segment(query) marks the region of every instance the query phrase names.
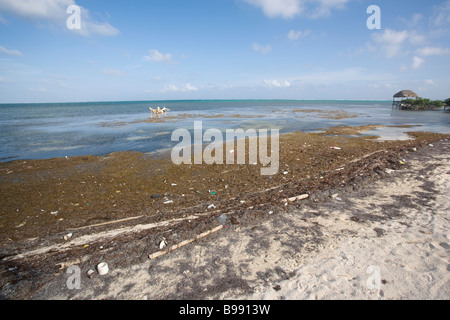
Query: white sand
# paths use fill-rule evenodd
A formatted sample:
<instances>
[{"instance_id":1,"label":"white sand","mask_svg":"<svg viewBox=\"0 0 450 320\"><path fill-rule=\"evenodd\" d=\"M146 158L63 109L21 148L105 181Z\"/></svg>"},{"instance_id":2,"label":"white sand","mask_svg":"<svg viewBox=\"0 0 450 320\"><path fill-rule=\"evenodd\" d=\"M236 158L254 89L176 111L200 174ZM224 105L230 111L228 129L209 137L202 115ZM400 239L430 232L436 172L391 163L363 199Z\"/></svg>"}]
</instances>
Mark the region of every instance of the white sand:
<instances>
[{"instance_id":1,"label":"white sand","mask_svg":"<svg viewBox=\"0 0 450 320\"><path fill-rule=\"evenodd\" d=\"M339 242L331 241L325 249L305 260L296 270L296 275L290 279L279 283L281 290L277 291L270 287L258 288L256 293L238 297L248 299L450 299L450 234L449 230L450 208L450 170L448 154L436 157L427 164L436 164L440 165L424 179L434 183L434 187L437 191L435 204L429 207L399 208L404 217L385 222L372 222L357 226L348 224L347 216L348 210L340 210L332 213L336 221L323 220L318 222L327 226L328 232L335 233L344 228L359 228L358 234ZM372 214L382 214L383 209L382 205L392 201L392 196L421 197L413 192L420 190L423 181L416 181L416 171L425 165L416 161L412 165L414 169L397 174L398 178L388 183L381 181L373 186L378 192L372 196L352 200L360 210L367 210L367 204L372 203L377 205L372 209ZM382 229L386 234L378 238L373 228Z\"/></svg>"}]
</instances>

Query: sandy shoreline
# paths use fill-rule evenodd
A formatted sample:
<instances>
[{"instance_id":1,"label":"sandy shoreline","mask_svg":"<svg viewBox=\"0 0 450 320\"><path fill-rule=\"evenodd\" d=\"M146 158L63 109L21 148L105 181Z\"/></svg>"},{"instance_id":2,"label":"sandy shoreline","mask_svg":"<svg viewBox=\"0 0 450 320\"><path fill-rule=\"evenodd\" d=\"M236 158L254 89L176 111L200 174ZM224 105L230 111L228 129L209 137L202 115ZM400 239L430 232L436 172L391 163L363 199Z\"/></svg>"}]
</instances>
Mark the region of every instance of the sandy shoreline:
<instances>
[{"instance_id":1,"label":"sandy shoreline","mask_svg":"<svg viewBox=\"0 0 450 320\"><path fill-rule=\"evenodd\" d=\"M261 193L256 192L231 200L224 197L218 210L212 211L195 209L154 219L139 210L126 217L137 219L113 225L93 227L74 231L75 237L68 243L57 239L73 228L63 228L54 236L32 240L26 248L23 241L16 242L18 249L3 256L0 292L1 298L16 299L256 299L322 299L335 298L342 299L363 298L412 299L416 298L449 299L448 221L449 203L445 196L449 186L449 144L439 135L420 136L416 141L386 143L371 150L372 142L365 142L362 160L355 154L330 169L340 169L343 164L344 170L317 171L324 177L286 181L277 189ZM217 227L217 216L225 212L229 216L226 228L156 260L149 260L148 255L158 250L158 246L163 236L172 245ZM65 271L69 265L80 266L82 273L82 290L68 290ZM368 266L379 266L383 282L379 290L367 290ZM86 272L101 261L108 261L112 270L106 277L87 278ZM306 185L311 195L310 199L285 206L278 200L304 192ZM384 168L401 169L390 174L384 172ZM337 141L325 136L326 145ZM352 138L345 138L346 145L352 145ZM406 152L416 145L419 152ZM407 165L398 164L404 157ZM339 194L333 199L328 198L332 194ZM170 224L165 221L180 219ZM362 146L354 143L355 150ZM311 143L321 143L319 139Z\"/></svg>"}]
</instances>

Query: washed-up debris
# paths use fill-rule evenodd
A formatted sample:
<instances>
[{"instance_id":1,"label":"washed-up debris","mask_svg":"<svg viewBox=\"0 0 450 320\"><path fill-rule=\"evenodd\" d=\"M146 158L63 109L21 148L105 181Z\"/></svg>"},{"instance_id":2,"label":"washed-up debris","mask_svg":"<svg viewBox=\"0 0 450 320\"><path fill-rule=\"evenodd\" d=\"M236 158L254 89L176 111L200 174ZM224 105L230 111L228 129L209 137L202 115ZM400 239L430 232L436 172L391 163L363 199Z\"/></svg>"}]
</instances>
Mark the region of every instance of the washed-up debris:
<instances>
[{"instance_id":1,"label":"washed-up debris","mask_svg":"<svg viewBox=\"0 0 450 320\"><path fill-rule=\"evenodd\" d=\"M334 200L337 198L338 198L338 194L334 194L329 197Z\"/></svg>"},{"instance_id":2,"label":"washed-up debris","mask_svg":"<svg viewBox=\"0 0 450 320\"><path fill-rule=\"evenodd\" d=\"M159 194L154 194L149 197L152 199L156 199L161 197L161 195Z\"/></svg>"},{"instance_id":3,"label":"washed-up debris","mask_svg":"<svg viewBox=\"0 0 450 320\"><path fill-rule=\"evenodd\" d=\"M433 144L429 144L430 147L433 147Z\"/></svg>"},{"instance_id":4,"label":"washed-up debris","mask_svg":"<svg viewBox=\"0 0 450 320\"><path fill-rule=\"evenodd\" d=\"M217 218L218 221L220 225L225 225L228 218L226 214L223 214Z\"/></svg>"},{"instance_id":5,"label":"washed-up debris","mask_svg":"<svg viewBox=\"0 0 450 320\"><path fill-rule=\"evenodd\" d=\"M417 148L413 147L415 148L411 148L412 153L413 152L417 152Z\"/></svg>"},{"instance_id":6,"label":"washed-up debris","mask_svg":"<svg viewBox=\"0 0 450 320\"><path fill-rule=\"evenodd\" d=\"M107 263L105 262L103 262L97 265L97 270L99 274L103 276L104 275L105 275L109 272L109 268Z\"/></svg>"},{"instance_id":7,"label":"washed-up debris","mask_svg":"<svg viewBox=\"0 0 450 320\"><path fill-rule=\"evenodd\" d=\"M208 206L207 209L216 209L216 206L213 204L212 204Z\"/></svg>"},{"instance_id":8,"label":"washed-up debris","mask_svg":"<svg viewBox=\"0 0 450 320\"><path fill-rule=\"evenodd\" d=\"M52 215L57 215L58 213L58 211L54 211L54 212L49 213Z\"/></svg>"},{"instance_id":9,"label":"washed-up debris","mask_svg":"<svg viewBox=\"0 0 450 320\"><path fill-rule=\"evenodd\" d=\"M170 200L163 202L163 204L172 204L173 202L173 200Z\"/></svg>"},{"instance_id":10,"label":"washed-up debris","mask_svg":"<svg viewBox=\"0 0 450 320\"><path fill-rule=\"evenodd\" d=\"M91 269L87 272L87 276L91 279L95 276L95 271L92 269Z\"/></svg>"},{"instance_id":11,"label":"washed-up debris","mask_svg":"<svg viewBox=\"0 0 450 320\"><path fill-rule=\"evenodd\" d=\"M268 214L271 215L275 212L272 211L269 211Z\"/></svg>"},{"instance_id":12,"label":"washed-up debris","mask_svg":"<svg viewBox=\"0 0 450 320\"><path fill-rule=\"evenodd\" d=\"M70 233L66 235L65 234L64 239L66 241L68 241L73 235L74 234Z\"/></svg>"},{"instance_id":13,"label":"washed-up debris","mask_svg":"<svg viewBox=\"0 0 450 320\"><path fill-rule=\"evenodd\" d=\"M338 150L342 150L341 149L340 147L336 147L332 146L334 147L330 147L330 149Z\"/></svg>"},{"instance_id":14,"label":"washed-up debris","mask_svg":"<svg viewBox=\"0 0 450 320\"><path fill-rule=\"evenodd\" d=\"M284 200L284 202L292 202L300 200L304 200L308 198L309 198L309 194L305 194L301 195L294 197L289 198Z\"/></svg>"},{"instance_id":15,"label":"washed-up debris","mask_svg":"<svg viewBox=\"0 0 450 320\"><path fill-rule=\"evenodd\" d=\"M223 229L224 225L220 225L220 226L208 231L201 234L192 239L186 240L178 244L172 246L165 250L159 251L150 255L149 254L149 259L152 260L169 253L177 249L187 245L207 236L220 230Z\"/></svg>"},{"instance_id":16,"label":"washed-up debris","mask_svg":"<svg viewBox=\"0 0 450 320\"><path fill-rule=\"evenodd\" d=\"M387 168L384 170L387 174L390 174L394 172L395 172L395 170Z\"/></svg>"},{"instance_id":17,"label":"washed-up debris","mask_svg":"<svg viewBox=\"0 0 450 320\"><path fill-rule=\"evenodd\" d=\"M162 241L161 241L159 246L160 250L161 250L167 246L168 244L165 238L164 237Z\"/></svg>"}]
</instances>

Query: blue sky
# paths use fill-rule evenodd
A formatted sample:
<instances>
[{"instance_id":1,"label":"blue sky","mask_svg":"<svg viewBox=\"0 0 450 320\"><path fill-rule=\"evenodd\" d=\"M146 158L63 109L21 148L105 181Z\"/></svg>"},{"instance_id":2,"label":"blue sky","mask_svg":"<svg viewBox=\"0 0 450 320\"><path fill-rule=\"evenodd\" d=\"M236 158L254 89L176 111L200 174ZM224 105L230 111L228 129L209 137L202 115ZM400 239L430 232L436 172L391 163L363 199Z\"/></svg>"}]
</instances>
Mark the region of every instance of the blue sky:
<instances>
[{"instance_id":1,"label":"blue sky","mask_svg":"<svg viewBox=\"0 0 450 320\"><path fill-rule=\"evenodd\" d=\"M0 103L201 99L353 99L388 100L401 89L414 89L420 96L436 99L450 98L450 1L397 0L393 1L338 0L130 0L0 0ZM381 11L381 30L369 30L366 23L370 16L366 9L372 5L378 5ZM70 16L66 9L71 5L80 6L81 30L68 30L66 22Z\"/></svg>"}]
</instances>

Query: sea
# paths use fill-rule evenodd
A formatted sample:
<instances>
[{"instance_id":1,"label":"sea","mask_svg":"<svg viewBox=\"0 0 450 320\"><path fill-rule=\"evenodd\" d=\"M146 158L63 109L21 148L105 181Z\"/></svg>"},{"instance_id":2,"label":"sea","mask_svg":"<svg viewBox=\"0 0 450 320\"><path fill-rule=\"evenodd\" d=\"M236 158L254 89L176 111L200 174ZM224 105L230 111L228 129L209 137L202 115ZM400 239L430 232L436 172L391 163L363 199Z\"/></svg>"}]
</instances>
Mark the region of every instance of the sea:
<instances>
[{"instance_id":1,"label":"sea","mask_svg":"<svg viewBox=\"0 0 450 320\"><path fill-rule=\"evenodd\" d=\"M438 111L408 111L392 110L392 101L313 101L291 100L192 100L186 101L90 102L77 103L25 104L0 104L0 162L31 159L43 159L89 155L104 155L121 151L136 151L146 153L154 153L171 148L178 143L171 140L173 130L184 128L193 132L195 121L202 121L203 131L214 127L223 131L227 129L277 129L282 133L298 131L314 132L335 126L357 126L374 124L379 125L390 126L363 133L369 135L378 134L381 140L410 138L403 132L412 131L425 131L441 133L450 133L450 112ZM154 117L148 107L158 107L171 109L165 116Z\"/></svg>"}]
</instances>

